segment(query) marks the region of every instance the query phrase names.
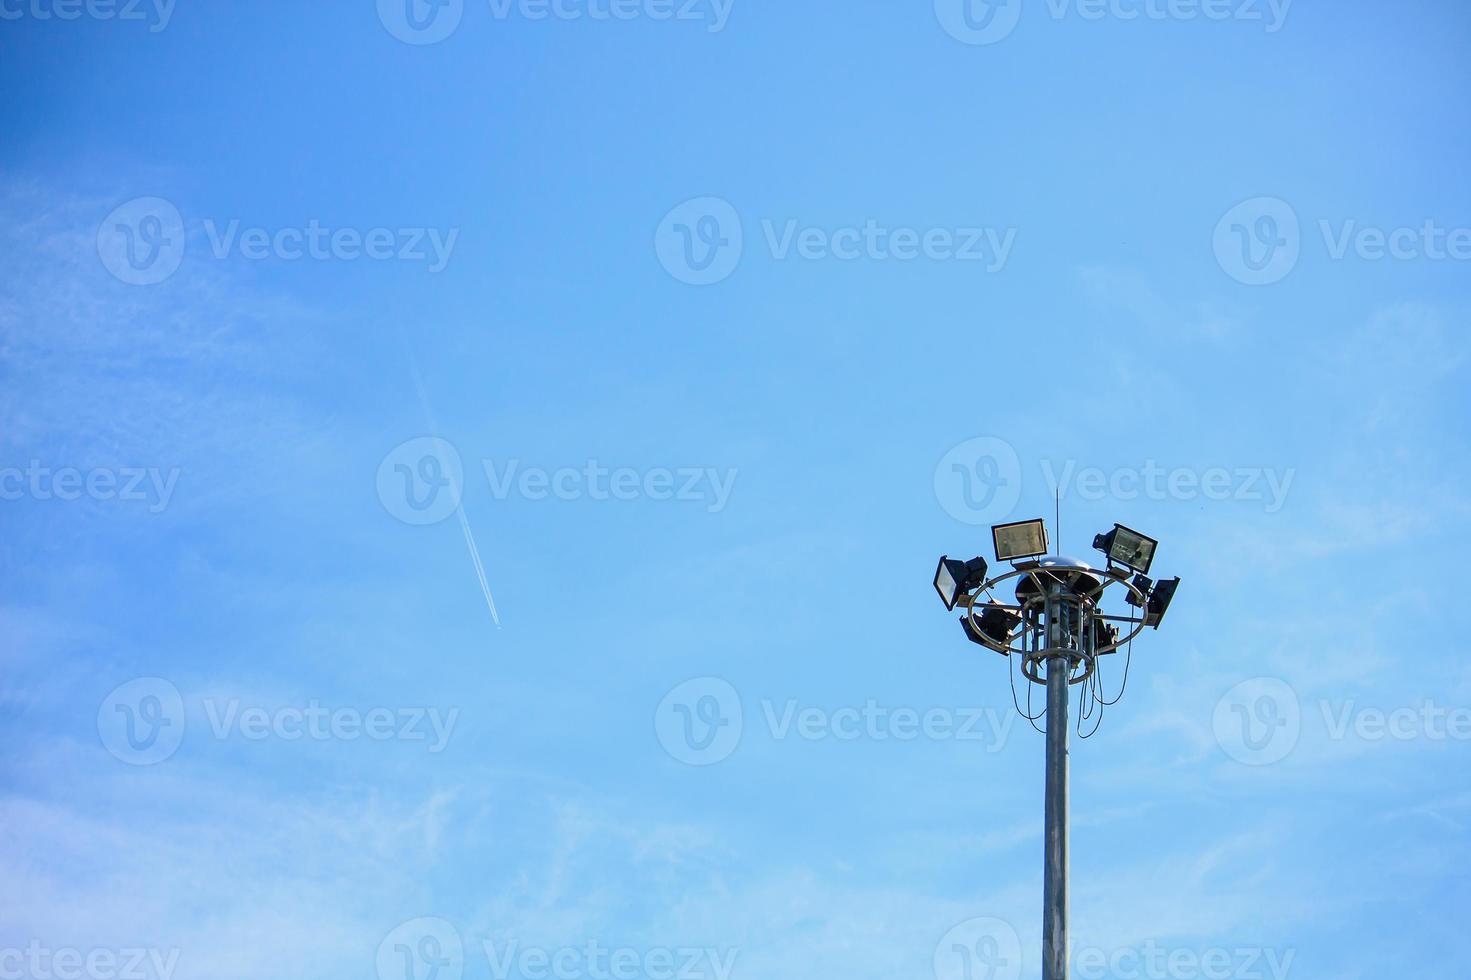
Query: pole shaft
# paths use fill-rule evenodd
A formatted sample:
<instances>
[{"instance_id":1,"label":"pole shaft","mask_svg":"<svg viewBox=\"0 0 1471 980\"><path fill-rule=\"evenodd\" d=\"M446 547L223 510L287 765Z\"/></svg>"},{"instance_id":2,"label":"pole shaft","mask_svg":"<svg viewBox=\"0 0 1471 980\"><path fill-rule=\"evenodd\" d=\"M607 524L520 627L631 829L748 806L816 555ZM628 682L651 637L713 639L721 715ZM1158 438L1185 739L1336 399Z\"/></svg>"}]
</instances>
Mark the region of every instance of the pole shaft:
<instances>
[{"instance_id":1,"label":"pole shaft","mask_svg":"<svg viewBox=\"0 0 1471 980\"><path fill-rule=\"evenodd\" d=\"M1043 980L1068 980L1068 787L1069 779L1068 734L1069 685L1070 663L1066 656L1048 659L1047 697L1044 870Z\"/></svg>"}]
</instances>

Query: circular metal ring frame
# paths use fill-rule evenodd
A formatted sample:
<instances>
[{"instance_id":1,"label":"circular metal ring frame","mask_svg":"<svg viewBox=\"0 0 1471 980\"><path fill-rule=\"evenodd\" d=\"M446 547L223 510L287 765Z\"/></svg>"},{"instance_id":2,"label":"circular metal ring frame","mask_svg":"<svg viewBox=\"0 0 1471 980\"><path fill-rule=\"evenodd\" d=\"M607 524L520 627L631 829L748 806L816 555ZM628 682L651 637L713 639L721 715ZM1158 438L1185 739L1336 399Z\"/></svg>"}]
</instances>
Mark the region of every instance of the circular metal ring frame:
<instances>
[{"instance_id":1,"label":"circular metal ring frame","mask_svg":"<svg viewBox=\"0 0 1471 980\"><path fill-rule=\"evenodd\" d=\"M1014 569L991 579L967 595L959 602L977 635L982 635L976 609L983 609L991 603L978 601L984 593L990 592L1002 583L1015 578L1029 577L1036 588L1036 593L1014 605L998 604L1021 619L1019 625L1009 633L1004 644L987 642L987 647L1006 656L1015 653L1022 655L1022 672L1029 681L1045 686L1046 680L1039 672L1043 661L1063 656L1068 658L1071 672L1080 663L1087 665L1084 673L1070 680L1071 686L1085 682L1096 669L1096 658L1115 651L1128 643L1145 628L1146 593L1125 577L1081 563L1075 565L1036 565ZM1141 612L1138 618L1111 618L1130 624L1132 628L1114 643L1089 654L1079 650L1044 649L1028 650L1023 643L1024 635L1030 627L1027 612L1047 600L1047 584L1042 577L1043 573L1052 573L1054 577L1061 572L1089 574L1097 577L1101 583L1094 598L1079 596L1080 600L1097 610L1109 586L1116 584L1123 586L1137 603Z\"/></svg>"}]
</instances>

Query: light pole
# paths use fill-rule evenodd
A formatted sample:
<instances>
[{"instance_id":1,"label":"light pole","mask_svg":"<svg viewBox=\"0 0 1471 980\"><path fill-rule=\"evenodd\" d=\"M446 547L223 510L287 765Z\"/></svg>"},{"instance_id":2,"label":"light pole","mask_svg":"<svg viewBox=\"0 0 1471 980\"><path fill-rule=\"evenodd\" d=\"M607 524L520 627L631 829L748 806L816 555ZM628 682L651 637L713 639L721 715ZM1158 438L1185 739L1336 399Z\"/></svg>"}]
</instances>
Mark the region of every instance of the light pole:
<instances>
[{"instance_id":1,"label":"light pole","mask_svg":"<svg viewBox=\"0 0 1471 980\"><path fill-rule=\"evenodd\" d=\"M1043 938L1044 978L1064 980L1068 972L1068 913L1069 781L1068 734L1069 680L1073 672L1070 657L1060 654L1048 658L1046 664L1047 702L1044 820L1044 913ZM1064 599L1060 585L1049 585L1048 607L1054 614L1046 616L1050 649L1064 650L1067 640L1056 611L1061 609Z\"/></svg>"},{"instance_id":2,"label":"light pole","mask_svg":"<svg viewBox=\"0 0 1471 980\"><path fill-rule=\"evenodd\" d=\"M942 557L933 582L947 610L962 609L961 623L969 640L1010 658L1016 654L1026 681L1046 687L1045 733L1046 739L1044 823L1043 980L1067 980L1069 969L1068 927L1069 829L1069 757L1068 734L1071 688L1080 688L1080 722L1110 702L1103 699L1098 671L1099 658L1127 647L1146 626L1157 629L1178 587L1179 579L1155 583L1147 577L1157 542L1120 525L1093 542L1108 558L1102 570L1076 559L1050 554L1045 523L1040 519L993 527L997 562L1012 562L1011 570L989 578L985 559L963 562ZM1102 611L1111 586L1134 612L1113 616ZM1015 578L1015 603L1003 603L992 597L993 589ZM1034 724L1042 716L1021 712Z\"/></svg>"}]
</instances>

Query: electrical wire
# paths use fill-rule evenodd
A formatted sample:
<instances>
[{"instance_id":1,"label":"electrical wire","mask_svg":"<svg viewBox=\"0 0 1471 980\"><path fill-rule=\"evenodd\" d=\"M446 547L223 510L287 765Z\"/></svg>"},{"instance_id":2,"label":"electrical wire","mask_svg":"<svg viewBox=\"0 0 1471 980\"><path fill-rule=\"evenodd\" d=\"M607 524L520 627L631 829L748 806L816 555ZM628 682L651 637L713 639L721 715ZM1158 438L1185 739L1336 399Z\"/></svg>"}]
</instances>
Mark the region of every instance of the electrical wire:
<instances>
[{"instance_id":1,"label":"electrical wire","mask_svg":"<svg viewBox=\"0 0 1471 980\"><path fill-rule=\"evenodd\" d=\"M1127 642L1124 674L1118 693L1111 700L1106 696L1101 669L1101 657L1094 657L1092 668L1081 681L1077 681L1077 671L1087 668L1081 660L1069 673L1069 685L1079 687L1077 733L1080 740L1090 738L1100 730L1106 708L1117 704L1126 693L1132 662L1132 633ZM1022 708L1016 691L1015 678L1016 669L1011 665L1012 655L1008 653L1008 676L1014 707L1039 733L1046 734L1046 728L1038 726L1037 721L1048 715L1046 706L1034 712L1032 708L1033 685L1028 678L1026 708ZM1085 732L1083 723L1092 720L1092 728Z\"/></svg>"},{"instance_id":2,"label":"electrical wire","mask_svg":"<svg viewBox=\"0 0 1471 980\"><path fill-rule=\"evenodd\" d=\"M1015 686L1015 671L1012 666L1012 656L1008 653L1008 673L1012 694L1014 706L1018 713L1025 717L1039 733L1044 731L1036 726L1036 720L1045 714L1045 709L1035 714L1031 713L1032 684L1028 680L1027 695L1027 710L1023 710L1018 701Z\"/></svg>"},{"instance_id":3,"label":"electrical wire","mask_svg":"<svg viewBox=\"0 0 1471 980\"><path fill-rule=\"evenodd\" d=\"M1094 674L1084 686L1089 689L1080 695L1080 702L1084 696L1091 699L1091 704L1081 706L1078 730L1080 739L1085 739L1095 734L1101 726L1104 711L1106 707L1117 704L1123 697L1126 692L1132 658L1132 635L1126 648L1126 661L1123 678L1118 694L1110 700L1105 696L1100 667L1095 665ZM1099 714L1093 729L1085 735L1082 731L1082 721L1090 715L1094 707Z\"/></svg>"},{"instance_id":4,"label":"electrical wire","mask_svg":"<svg viewBox=\"0 0 1471 980\"><path fill-rule=\"evenodd\" d=\"M1077 731L1080 740L1090 738L1101 728L1104 712L1105 704L1099 696L1101 685L1099 665L1096 661L1091 676L1082 684L1079 697L1080 707ZM1096 712L1093 728L1084 734L1082 723Z\"/></svg>"},{"instance_id":5,"label":"electrical wire","mask_svg":"<svg viewBox=\"0 0 1471 980\"><path fill-rule=\"evenodd\" d=\"M1131 635L1126 650L1126 664L1124 672L1124 677L1118 694L1111 700L1101 699L1102 690L1101 685L1099 689L1100 699L1105 706L1111 706L1118 703L1122 698L1127 688L1127 685L1132 656L1132 637Z\"/></svg>"}]
</instances>

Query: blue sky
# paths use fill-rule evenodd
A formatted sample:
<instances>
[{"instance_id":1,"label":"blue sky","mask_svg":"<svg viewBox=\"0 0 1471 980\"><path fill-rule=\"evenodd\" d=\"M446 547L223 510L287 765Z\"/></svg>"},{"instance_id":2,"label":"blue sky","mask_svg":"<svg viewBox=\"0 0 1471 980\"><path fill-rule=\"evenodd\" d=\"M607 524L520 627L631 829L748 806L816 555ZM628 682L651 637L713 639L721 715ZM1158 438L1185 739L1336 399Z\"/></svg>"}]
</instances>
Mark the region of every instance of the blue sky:
<instances>
[{"instance_id":1,"label":"blue sky","mask_svg":"<svg viewBox=\"0 0 1471 980\"><path fill-rule=\"evenodd\" d=\"M1088 557L1092 535L1119 521L1162 539L1156 571L1185 580L1165 627L1135 643L1126 696L1072 755L1075 976L1347 978L1446 972L1469 951L1454 911L1471 898L1471 680L1455 582L1471 513L1466 490L1471 15L1458 5L1157 0L769 4L595 0L213 5L0 0L0 260L0 577L0 976L608 979L618 962L642 977L1038 977L1043 739L1014 714L1006 661L968 643L929 585L937 555L989 554L989 523L1061 512L1059 551Z\"/></svg>"}]
</instances>

